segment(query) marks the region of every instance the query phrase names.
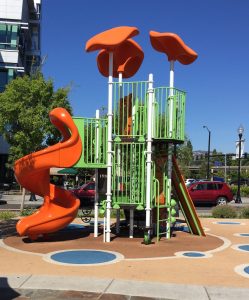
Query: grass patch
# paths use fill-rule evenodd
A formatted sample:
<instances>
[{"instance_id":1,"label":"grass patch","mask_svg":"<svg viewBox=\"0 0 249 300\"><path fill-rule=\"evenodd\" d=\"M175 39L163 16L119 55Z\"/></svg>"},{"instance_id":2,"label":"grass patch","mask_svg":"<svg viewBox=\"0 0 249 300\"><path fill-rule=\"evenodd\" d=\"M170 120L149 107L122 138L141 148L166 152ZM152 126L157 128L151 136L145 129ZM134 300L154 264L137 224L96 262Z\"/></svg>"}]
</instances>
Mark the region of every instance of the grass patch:
<instances>
[{"instance_id":1,"label":"grass patch","mask_svg":"<svg viewBox=\"0 0 249 300\"><path fill-rule=\"evenodd\" d=\"M30 208L25 208L25 210L24 208L20 214L20 216L28 216L33 214L38 209Z\"/></svg>"},{"instance_id":2,"label":"grass patch","mask_svg":"<svg viewBox=\"0 0 249 300\"><path fill-rule=\"evenodd\" d=\"M212 217L217 218L226 218L230 219L234 218L249 219L249 206L240 208L236 208L228 205L220 205L222 206L217 206L212 209Z\"/></svg>"},{"instance_id":3,"label":"grass patch","mask_svg":"<svg viewBox=\"0 0 249 300\"><path fill-rule=\"evenodd\" d=\"M221 206L217 206L212 209L212 216L215 218L236 218L238 217L236 209L228 205L219 205Z\"/></svg>"},{"instance_id":4,"label":"grass patch","mask_svg":"<svg viewBox=\"0 0 249 300\"><path fill-rule=\"evenodd\" d=\"M249 207L245 207L241 208L239 214L240 212L240 218L247 219L249 219Z\"/></svg>"},{"instance_id":5,"label":"grass patch","mask_svg":"<svg viewBox=\"0 0 249 300\"><path fill-rule=\"evenodd\" d=\"M17 217L17 214L15 212L9 211L1 211L0 214L0 220L7 220Z\"/></svg>"}]
</instances>

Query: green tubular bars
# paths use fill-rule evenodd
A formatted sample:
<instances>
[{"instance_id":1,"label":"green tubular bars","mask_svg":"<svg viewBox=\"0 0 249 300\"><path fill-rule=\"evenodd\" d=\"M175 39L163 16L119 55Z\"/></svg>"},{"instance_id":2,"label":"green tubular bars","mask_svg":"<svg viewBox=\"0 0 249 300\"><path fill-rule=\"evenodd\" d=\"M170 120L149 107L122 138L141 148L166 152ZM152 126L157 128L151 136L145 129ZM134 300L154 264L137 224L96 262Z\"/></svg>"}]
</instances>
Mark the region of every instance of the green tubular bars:
<instances>
[{"instance_id":1,"label":"green tubular bars","mask_svg":"<svg viewBox=\"0 0 249 300\"><path fill-rule=\"evenodd\" d=\"M147 123L146 114L147 110L146 103L144 100L146 97L148 85L146 81L139 82L124 82L120 83L116 82L113 85L113 125L114 143L115 141L119 142L121 137L132 137L134 138L146 135L147 129Z\"/></svg>"}]
</instances>

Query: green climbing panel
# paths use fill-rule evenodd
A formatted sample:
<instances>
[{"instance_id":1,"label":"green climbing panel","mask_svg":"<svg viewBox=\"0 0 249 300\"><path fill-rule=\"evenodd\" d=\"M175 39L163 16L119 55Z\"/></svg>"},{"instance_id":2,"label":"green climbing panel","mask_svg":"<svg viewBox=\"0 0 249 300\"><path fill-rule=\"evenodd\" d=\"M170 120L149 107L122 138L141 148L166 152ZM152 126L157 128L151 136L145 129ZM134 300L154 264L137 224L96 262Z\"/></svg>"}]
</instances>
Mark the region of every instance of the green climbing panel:
<instances>
[{"instance_id":1,"label":"green climbing panel","mask_svg":"<svg viewBox=\"0 0 249 300\"><path fill-rule=\"evenodd\" d=\"M73 167L90 168L106 168L107 148L107 119L85 118L80 118L74 117L73 119L78 129L82 142L82 154L78 162Z\"/></svg>"},{"instance_id":2,"label":"green climbing panel","mask_svg":"<svg viewBox=\"0 0 249 300\"><path fill-rule=\"evenodd\" d=\"M135 205L137 209L143 209L145 204L145 183L146 179L145 174L145 143L115 143L114 146L113 168L112 187L112 195L113 203L115 207L122 205Z\"/></svg>"}]
</instances>

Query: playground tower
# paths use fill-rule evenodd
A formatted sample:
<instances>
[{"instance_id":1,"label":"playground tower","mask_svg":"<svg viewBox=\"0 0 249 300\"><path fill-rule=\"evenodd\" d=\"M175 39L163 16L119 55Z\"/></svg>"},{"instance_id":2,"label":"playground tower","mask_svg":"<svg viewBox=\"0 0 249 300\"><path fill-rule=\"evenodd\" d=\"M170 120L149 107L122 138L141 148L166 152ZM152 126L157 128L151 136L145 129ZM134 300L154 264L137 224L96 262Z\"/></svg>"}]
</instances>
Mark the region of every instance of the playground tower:
<instances>
[{"instance_id":1,"label":"playground tower","mask_svg":"<svg viewBox=\"0 0 249 300\"><path fill-rule=\"evenodd\" d=\"M95 118L73 118L78 128L82 142L82 156L74 167L96 168L96 176L99 169L107 169L107 185L106 194L103 199L95 198L95 236L98 236L98 219L99 203L105 212L104 233L104 241L111 242L111 209L117 210L116 230L119 231L120 209L124 209L129 217L130 231L129 235L133 238L134 214L136 210L145 212L145 242L149 242L152 232L156 230L158 241L163 234L170 239L171 226L175 222L176 206L178 202L192 233L201 235L205 235L195 211L192 201L189 196L175 158L173 156L174 146L184 142L185 134L185 92L174 87L174 63L177 61L185 65L190 64L197 58L197 54L184 43L178 35L171 33L150 32L151 44L155 50L166 54L170 64L170 80L169 87L156 87L153 80L154 75L150 74L148 80L139 82L125 81L123 79L132 77L138 70L144 58L143 50L132 38L140 32L135 27L121 26L99 33L86 42L86 52L99 51L97 57L97 65L100 72L103 76L108 77L108 109L107 118L100 118L98 110Z\"/></svg>"}]
</instances>

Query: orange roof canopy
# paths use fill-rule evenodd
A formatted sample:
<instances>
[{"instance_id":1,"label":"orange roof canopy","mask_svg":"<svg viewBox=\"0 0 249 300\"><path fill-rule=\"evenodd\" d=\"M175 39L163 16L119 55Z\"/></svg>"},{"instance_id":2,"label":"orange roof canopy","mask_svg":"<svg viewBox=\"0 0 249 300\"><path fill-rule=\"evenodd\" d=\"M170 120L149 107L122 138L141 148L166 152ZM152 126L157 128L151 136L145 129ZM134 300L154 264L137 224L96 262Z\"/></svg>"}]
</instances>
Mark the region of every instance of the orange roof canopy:
<instances>
[{"instance_id":1,"label":"orange roof canopy","mask_svg":"<svg viewBox=\"0 0 249 300\"><path fill-rule=\"evenodd\" d=\"M119 26L121 27L117 27L107 30L96 35L87 41L85 49L87 52L104 49L111 51L112 51L118 46L126 40L132 37L133 37L139 33L138 29L136 27L124 26Z\"/></svg>"},{"instance_id":2,"label":"orange roof canopy","mask_svg":"<svg viewBox=\"0 0 249 300\"><path fill-rule=\"evenodd\" d=\"M116 47L115 51L113 53L113 77L118 78L120 72L124 78L128 78L133 76L138 70L142 63L144 56L143 50L136 42L131 39L128 39ZM97 60L98 68L101 74L106 77L109 75L109 55L108 50L104 49L98 53Z\"/></svg>"},{"instance_id":3,"label":"orange roof canopy","mask_svg":"<svg viewBox=\"0 0 249 300\"><path fill-rule=\"evenodd\" d=\"M153 31L150 31L150 40L152 45L154 49L167 55L169 61L173 60L174 61L178 60L181 63L185 65L191 64L193 62L197 59L198 55L195 51L188 47L178 35L173 33L161 33Z\"/></svg>"}]
</instances>

